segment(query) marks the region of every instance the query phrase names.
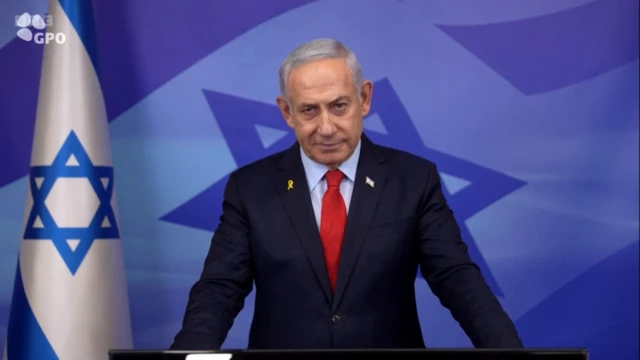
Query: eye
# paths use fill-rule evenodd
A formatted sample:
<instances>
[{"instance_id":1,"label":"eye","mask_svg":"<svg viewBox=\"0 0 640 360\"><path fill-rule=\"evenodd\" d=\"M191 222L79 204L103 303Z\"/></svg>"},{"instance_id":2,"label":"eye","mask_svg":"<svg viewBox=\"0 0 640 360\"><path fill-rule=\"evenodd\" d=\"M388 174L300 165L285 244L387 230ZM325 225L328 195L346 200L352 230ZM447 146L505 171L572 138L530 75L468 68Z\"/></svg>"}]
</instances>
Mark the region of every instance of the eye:
<instances>
[{"instance_id":1,"label":"eye","mask_svg":"<svg viewBox=\"0 0 640 360\"><path fill-rule=\"evenodd\" d=\"M335 107L339 110L343 110L347 107L347 103L342 102L340 103L335 104Z\"/></svg>"}]
</instances>

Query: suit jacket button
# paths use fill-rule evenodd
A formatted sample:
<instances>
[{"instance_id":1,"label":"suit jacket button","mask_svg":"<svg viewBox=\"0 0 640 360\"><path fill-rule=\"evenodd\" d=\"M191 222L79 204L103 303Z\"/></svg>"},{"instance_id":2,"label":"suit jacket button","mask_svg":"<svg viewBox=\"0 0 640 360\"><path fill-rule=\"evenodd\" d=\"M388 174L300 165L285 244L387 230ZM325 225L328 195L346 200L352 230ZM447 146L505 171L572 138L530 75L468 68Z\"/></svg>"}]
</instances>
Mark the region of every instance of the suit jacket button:
<instances>
[{"instance_id":1,"label":"suit jacket button","mask_svg":"<svg viewBox=\"0 0 640 360\"><path fill-rule=\"evenodd\" d=\"M332 316L331 320L333 324L339 324L341 322L341 318L338 314Z\"/></svg>"}]
</instances>

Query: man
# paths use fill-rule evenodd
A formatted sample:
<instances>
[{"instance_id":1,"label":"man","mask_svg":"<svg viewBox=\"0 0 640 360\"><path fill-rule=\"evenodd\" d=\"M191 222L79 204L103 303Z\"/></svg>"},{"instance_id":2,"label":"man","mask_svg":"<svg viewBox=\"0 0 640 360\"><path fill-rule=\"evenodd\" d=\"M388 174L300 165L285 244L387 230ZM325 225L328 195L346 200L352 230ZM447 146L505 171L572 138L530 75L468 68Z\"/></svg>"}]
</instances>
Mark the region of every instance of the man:
<instances>
[{"instance_id":1,"label":"man","mask_svg":"<svg viewBox=\"0 0 640 360\"><path fill-rule=\"evenodd\" d=\"M418 266L432 290L468 335L475 347L517 348L523 347L515 328L470 258L456 222L443 195L436 166L429 161L405 152L375 145L363 133L363 120L370 110L373 88L372 82L365 81L356 56L339 41L320 39L302 45L287 58L280 69L281 94L276 101L287 123L294 131L298 141L289 149L241 168L232 173L226 186L220 223L214 235L201 277L191 291L182 328L171 348L184 350L219 349L255 282L256 290L255 311L249 337L249 348L424 348L416 306L414 286Z\"/></svg>"}]
</instances>

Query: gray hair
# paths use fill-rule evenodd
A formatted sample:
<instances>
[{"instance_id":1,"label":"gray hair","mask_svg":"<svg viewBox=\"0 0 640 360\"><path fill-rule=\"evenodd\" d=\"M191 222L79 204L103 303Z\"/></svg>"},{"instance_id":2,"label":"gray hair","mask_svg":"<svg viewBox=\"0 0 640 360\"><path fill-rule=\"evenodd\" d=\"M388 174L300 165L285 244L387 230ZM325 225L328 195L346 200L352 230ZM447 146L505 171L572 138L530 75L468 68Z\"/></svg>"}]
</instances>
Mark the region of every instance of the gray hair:
<instances>
[{"instance_id":1,"label":"gray hair","mask_svg":"<svg viewBox=\"0 0 640 360\"><path fill-rule=\"evenodd\" d=\"M352 74L356 89L360 90L364 81L362 68L355 54L346 46L337 40L329 39L316 39L303 44L295 49L284 61L279 70L280 92L287 99L287 85L290 74L297 67L316 60L340 58L344 59Z\"/></svg>"}]
</instances>

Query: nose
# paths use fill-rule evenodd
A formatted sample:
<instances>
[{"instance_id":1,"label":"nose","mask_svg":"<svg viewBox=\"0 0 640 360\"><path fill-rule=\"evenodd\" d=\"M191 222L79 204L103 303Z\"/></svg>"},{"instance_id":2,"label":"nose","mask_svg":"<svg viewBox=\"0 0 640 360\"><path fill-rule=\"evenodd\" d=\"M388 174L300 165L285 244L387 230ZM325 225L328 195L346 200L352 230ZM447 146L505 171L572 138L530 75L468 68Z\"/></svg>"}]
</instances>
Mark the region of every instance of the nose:
<instances>
[{"instance_id":1,"label":"nose","mask_svg":"<svg viewBox=\"0 0 640 360\"><path fill-rule=\"evenodd\" d=\"M317 133L318 132L321 136L332 136L336 131L336 127L334 122L331 116L325 112L321 115Z\"/></svg>"}]
</instances>

